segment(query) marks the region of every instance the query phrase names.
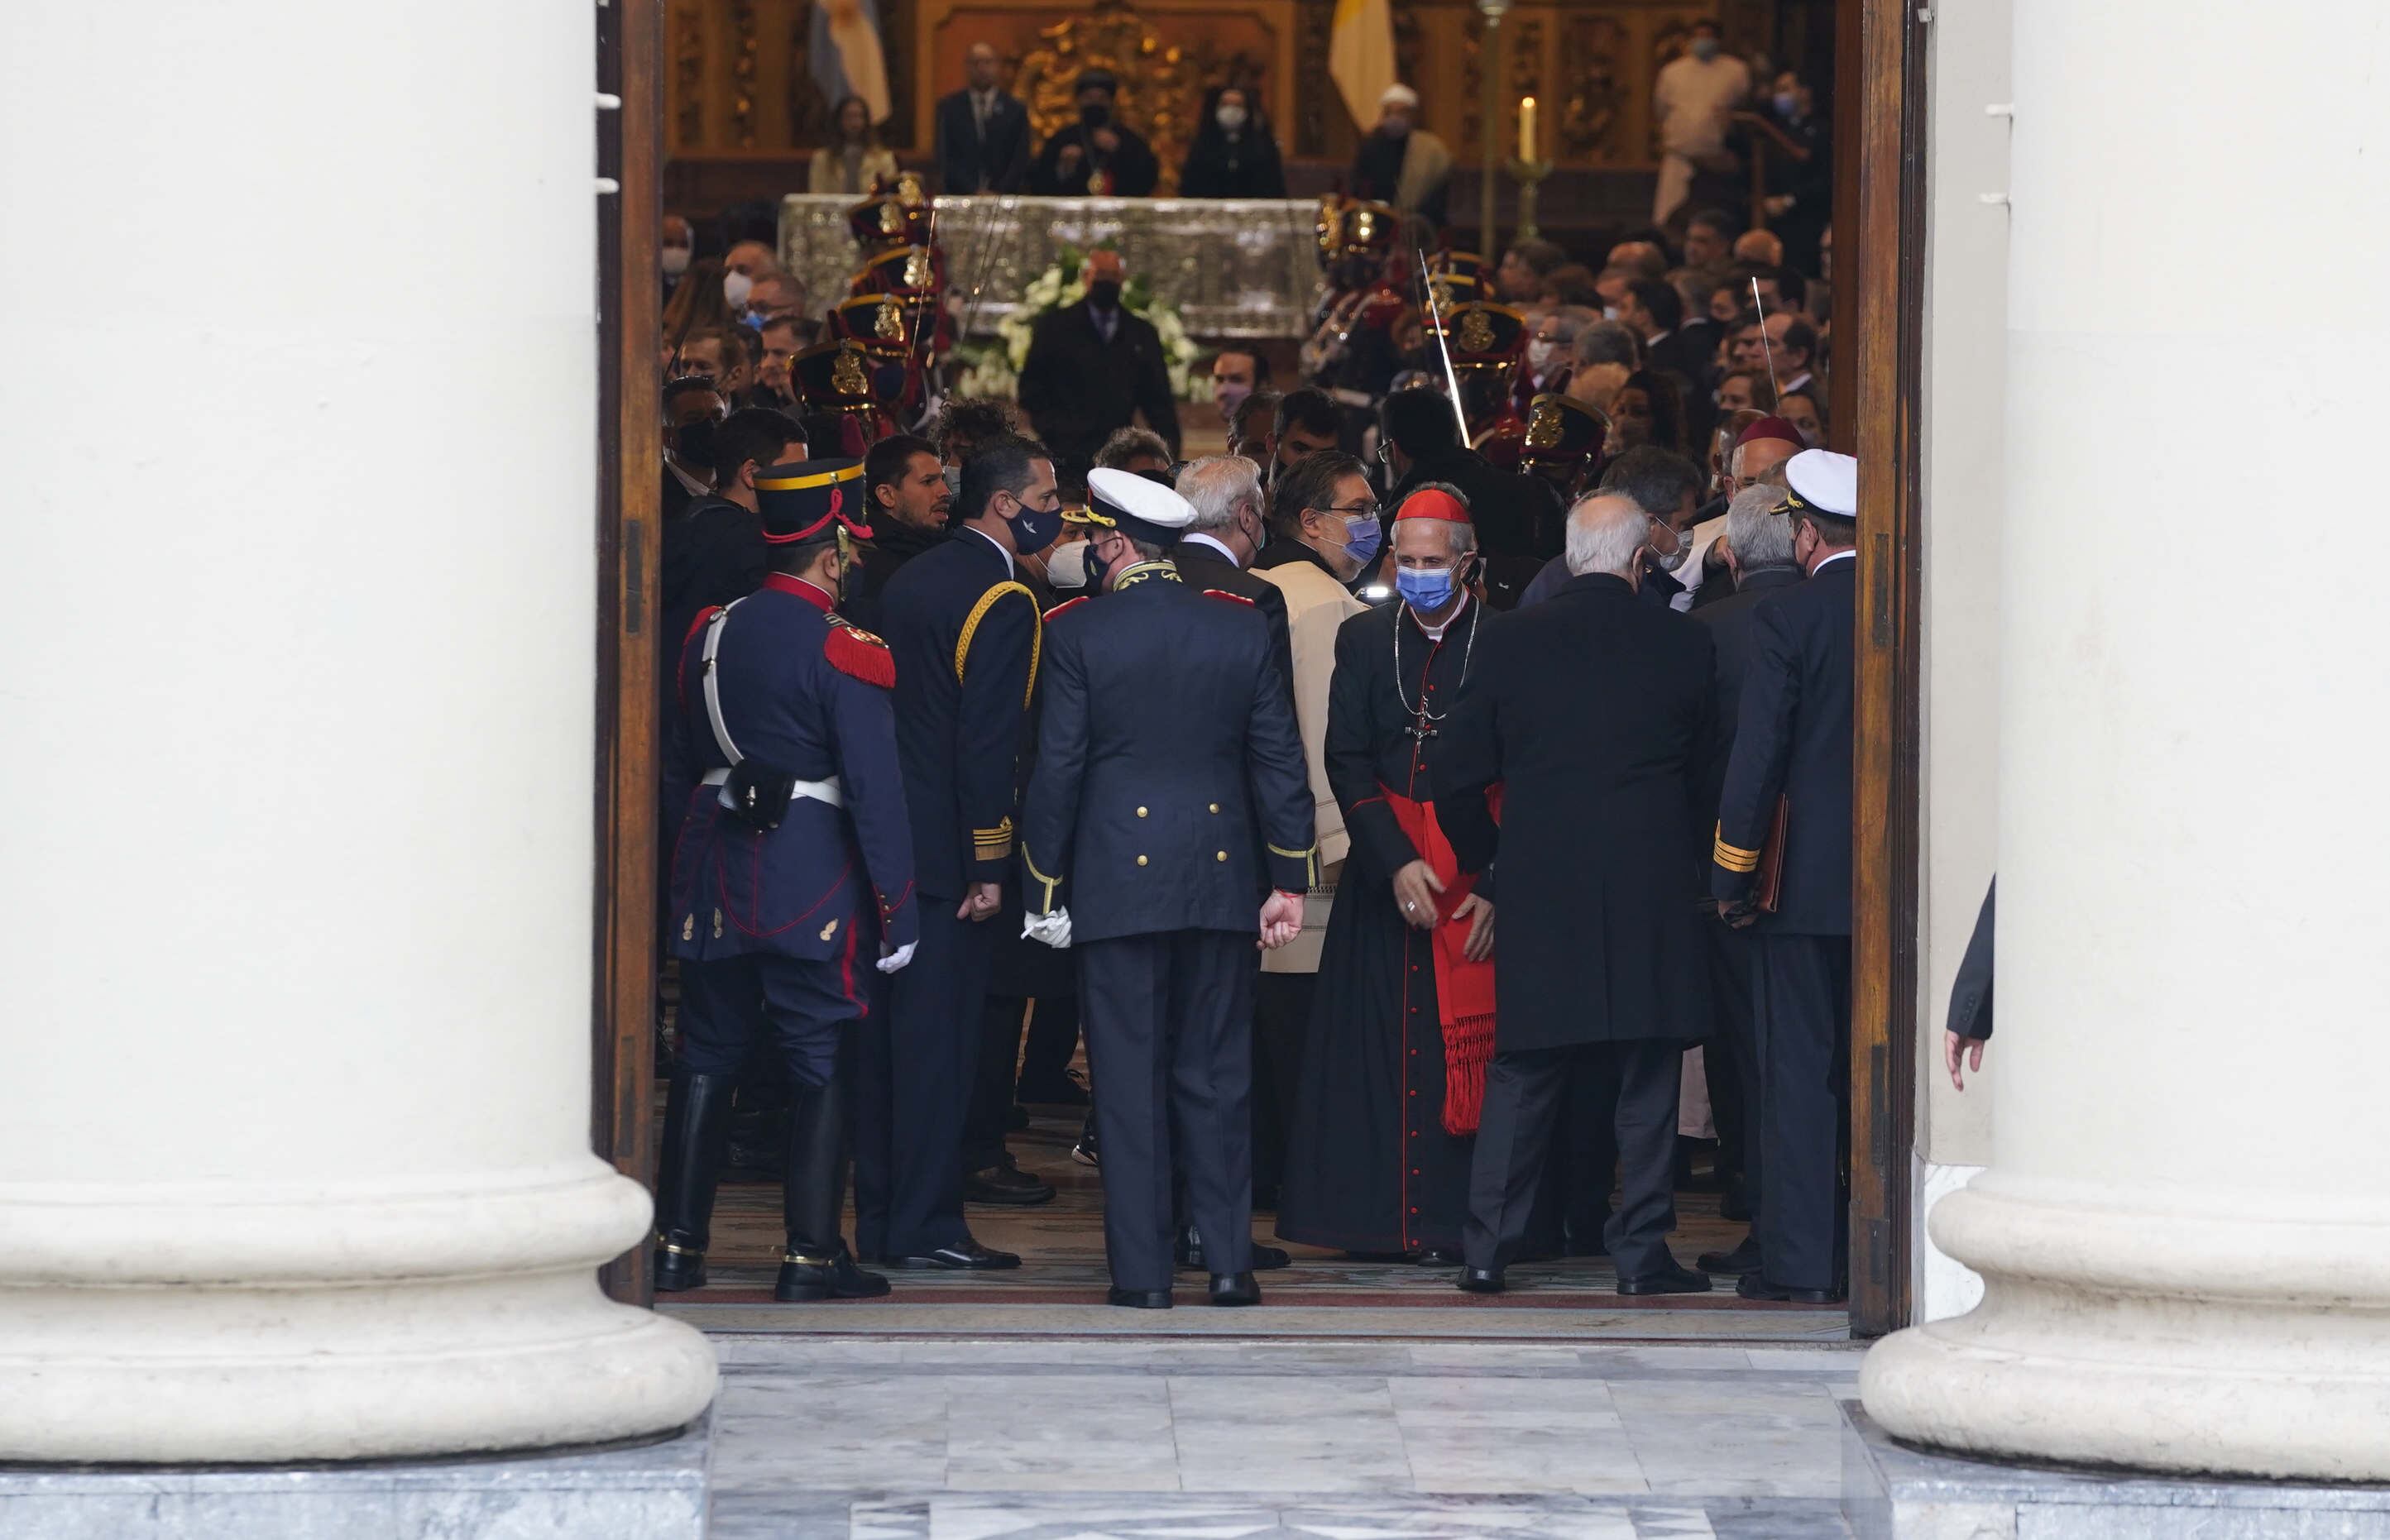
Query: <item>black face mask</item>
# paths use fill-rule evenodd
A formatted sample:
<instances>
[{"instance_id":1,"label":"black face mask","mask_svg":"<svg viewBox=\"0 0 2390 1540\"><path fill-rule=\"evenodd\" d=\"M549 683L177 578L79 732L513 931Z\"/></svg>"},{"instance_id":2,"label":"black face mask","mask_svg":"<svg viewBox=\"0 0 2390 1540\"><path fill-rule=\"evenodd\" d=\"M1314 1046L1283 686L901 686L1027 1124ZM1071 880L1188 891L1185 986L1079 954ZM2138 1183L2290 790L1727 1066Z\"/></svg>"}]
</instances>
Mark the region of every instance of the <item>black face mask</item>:
<instances>
[{"instance_id":1,"label":"black face mask","mask_svg":"<svg viewBox=\"0 0 2390 1540\"><path fill-rule=\"evenodd\" d=\"M674 435L674 450L684 466L698 467L708 465L712 459L716 419L710 416L695 419L681 426Z\"/></svg>"},{"instance_id":2,"label":"black face mask","mask_svg":"<svg viewBox=\"0 0 2390 1540\"><path fill-rule=\"evenodd\" d=\"M1114 280L1096 280L1089 284L1087 291L1090 303L1097 309L1109 312L1118 307L1122 286Z\"/></svg>"},{"instance_id":3,"label":"black face mask","mask_svg":"<svg viewBox=\"0 0 2390 1540\"><path fill-rule=\"evenodd\" d=\"M1090 129L1107 126L1111 120L1111 109L1109 105L1099 103L1095 104L1083 104L1080 109L1080 119L1083 125Z\"/></svg>"}]
</instances>

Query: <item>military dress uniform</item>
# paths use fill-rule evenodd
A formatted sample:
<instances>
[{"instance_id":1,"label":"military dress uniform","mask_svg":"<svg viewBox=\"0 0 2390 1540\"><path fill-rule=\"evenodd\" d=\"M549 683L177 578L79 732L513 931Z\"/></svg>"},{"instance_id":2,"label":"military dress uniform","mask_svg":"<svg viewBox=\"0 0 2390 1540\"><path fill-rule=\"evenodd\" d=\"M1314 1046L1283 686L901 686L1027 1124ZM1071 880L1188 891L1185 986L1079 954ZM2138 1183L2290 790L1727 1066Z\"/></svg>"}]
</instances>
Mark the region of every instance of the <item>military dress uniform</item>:
<instances>
[{"instance_id":1,"label":"military dress uniform","mask_svg":"<svg viewBox=\"0 0 2390 1540\"><path fill-rule=\"evenodd\" d=\"M1739 1289L1750 1298L1837 1298L1844 1287L1842 1178L1848 1101L1856 555L1843 549L1814 562L1805 580L1770 594L1753 610L1753 641L1714 839L1712 896L1736 909L1753 905L1768 834L1781 802L1784 824L1778 905L1753 923L1753 1007L1760 1072L1761 1191L1756 1215L1761 1270L1745 1275ZM1856 462L1849 456L1813 449L1788 461L1789 493L1778 514L1790 518L1807 508L1846 519L1856 510Z\"/></svg>"},{"instance_id":2,"label":"military dress uniform","mask_svg":"<svg viewBox=\"0 0 2390 1540\"><path fill-rule=\"evenodd\" d=\"M1270 639L1256 609L1240 597L1188 587L1166 559L1112 573L1111 592L1058 609L1050 635L1037 757L1023 819L1022 857L1030 933L1074 952L1102 1156L1106 1244L1115 1303L1166 1307L1173 1277L1173 1177L1178 1168L1218 1303L1251 1303L1251 1028L1259 896L1269 890L1301 896L1316 876L1310 788L1289 692L1269 666ZM1089 474L1090 516L1151 545L1173 544L1193 512L1177 494L1126 473L1098 468Z\"/></svg>"},{"instance_id":3,"label":"military dress uniform","mask_svg":"<svg viewBox=\"0 0 2390 1540\"><path fill-rule=\"evenodd\" d=\"M957 911L972 884L1001 882L1015 854L1016 768L1036 672L1042 625L1036 599L1016 573L1013 556L992 536L967 525L903 566L881 591L876 611L895 657L897 736L922 909L920 953L896 983L889 1015L867 1033L857 1156L857 1243L864 1255L917 1266L1010 1267L1019 1258L979 1247L969 1232L963 1207L962 1137L978 1052L995 937L993 922L960 919Z\"/></svg>"},{"instance_id":4,"label":"military dress uniform","mask_svg":"<svg viewBox=\"0 0 2390 1540\"><path fill-rule=\"evenodd\" d=\"M792 1089L784 1210L789 1241L777 1294L782 1301L886 1292L885 1281L856 1272L839 1228L846 1162L840 1072L849 1029L881 1013L873 989L880 973L903 967L919 932L910 833L903 800L891 697L893 664L882 641L841 621L829 592L777 571L751 597L700 612L679 650L665 748L669 780L686 798L672 852L666 943L682 967L680 1059L674 1068L657 1192L660 1290L701 1285L708 1223L738 1072L760 1031L775 1037ZM776 545L818 540L832 524L859 535L860 461L813 461L773 468L757 479L764 538Z\"/></svg>"}]
</instances>

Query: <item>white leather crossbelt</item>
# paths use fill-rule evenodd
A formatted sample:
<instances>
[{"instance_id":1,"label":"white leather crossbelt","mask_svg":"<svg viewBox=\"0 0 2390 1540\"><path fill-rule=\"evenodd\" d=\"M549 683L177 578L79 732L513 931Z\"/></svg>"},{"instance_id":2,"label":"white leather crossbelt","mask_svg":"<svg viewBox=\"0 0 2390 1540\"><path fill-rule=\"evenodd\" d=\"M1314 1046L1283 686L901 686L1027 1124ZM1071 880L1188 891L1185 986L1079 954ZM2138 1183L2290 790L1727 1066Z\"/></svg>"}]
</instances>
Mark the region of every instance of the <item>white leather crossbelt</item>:
<instances>
[{"instance_id":1,"label":"white leather crossbelt","mask_svg":"<svg viewBox=\"0 0 2390 1540\"><path fill-rule=\"evenodd\" d=\"M819 781L795 780L790 785L790 800L810 799L836 807L843 807L842 789L838 778L833 776ZM716 787L726 786L730 771L726 767L708 771L702 778L702 784Z\"/></svg>"}]
</instances>

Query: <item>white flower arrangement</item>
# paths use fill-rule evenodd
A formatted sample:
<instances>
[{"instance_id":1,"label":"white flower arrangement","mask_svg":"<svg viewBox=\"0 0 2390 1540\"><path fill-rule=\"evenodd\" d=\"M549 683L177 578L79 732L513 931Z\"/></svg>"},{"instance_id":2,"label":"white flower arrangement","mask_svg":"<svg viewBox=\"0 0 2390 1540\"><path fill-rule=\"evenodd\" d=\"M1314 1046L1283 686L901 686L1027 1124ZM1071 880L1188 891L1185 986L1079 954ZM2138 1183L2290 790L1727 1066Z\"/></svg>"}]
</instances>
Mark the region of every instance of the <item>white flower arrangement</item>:
<instances>
[{"instance_id":1,"label":"white flower arrangement","mask_svg":"<svg viewBox=\"0 0 2390 1540\"><path fill-rule=\"evenodd\" d=\"M1059 261L1043 271L1024 288L1019 304L999 323L993 341L965 341L953 350L957 367L952 384L952 393L964 398L1010 398L1016 393L1020 373L1025 366L1036 323L1047 314L1080 300L1086 294L1085 252L1065 245ZM1178 398L1192 401L1208 400L1211 383L1193 370L1199 351L1176 309L1154 296L1140 278L1132 278L1123 287L1122 306L1154 326Z\"/></svg>"}]
</instances>

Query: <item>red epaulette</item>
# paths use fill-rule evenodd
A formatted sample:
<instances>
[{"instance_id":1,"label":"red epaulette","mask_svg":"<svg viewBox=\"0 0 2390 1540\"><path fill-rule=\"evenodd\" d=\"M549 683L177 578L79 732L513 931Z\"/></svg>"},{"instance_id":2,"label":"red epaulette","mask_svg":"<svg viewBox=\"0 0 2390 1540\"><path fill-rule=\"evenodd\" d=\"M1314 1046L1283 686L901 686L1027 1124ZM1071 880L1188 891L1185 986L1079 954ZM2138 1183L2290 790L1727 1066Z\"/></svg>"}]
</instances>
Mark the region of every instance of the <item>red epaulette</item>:
<instances>
[{"instance_id":1,"label":"red epaulette","mask_svg":"<svg viewBox=\"0 0 2390 1540\"><path fill-rule=\"evenodd\" d=\"M1257 608L1256 601L1245 596L1216 588L1208 588L1202 591L1205 597L1225 599L1250 607Z\"/></svg>"},{"instance_id":2,"label":"red epaulette","mask_svg":"<svg viewBox=\"0 0 2390 1540\"><path fill-rule=\"evenodd\" d=\"M824 659L837 671L883 688L893 688L896 679L893 655L886 642L875 635L851 624L834 624L825 637Z\"/></svg>"},{"instance_id":3,"label":"red epaulette","mask_svg":"<svg viewBox=\"0 0 2390 1540\"><path fill-rule=\"evenodd\" d=\"M1065 601L1046 611L1043 616L1043 622L1048 623L1066 612L1089 601L1092 596L1086 595L1080 595Z\"/></svg>"}]
</instances>

